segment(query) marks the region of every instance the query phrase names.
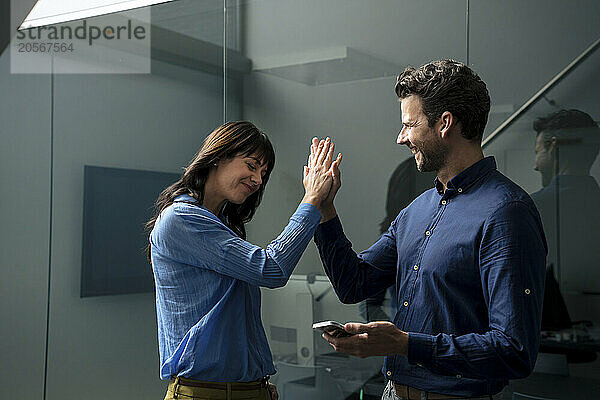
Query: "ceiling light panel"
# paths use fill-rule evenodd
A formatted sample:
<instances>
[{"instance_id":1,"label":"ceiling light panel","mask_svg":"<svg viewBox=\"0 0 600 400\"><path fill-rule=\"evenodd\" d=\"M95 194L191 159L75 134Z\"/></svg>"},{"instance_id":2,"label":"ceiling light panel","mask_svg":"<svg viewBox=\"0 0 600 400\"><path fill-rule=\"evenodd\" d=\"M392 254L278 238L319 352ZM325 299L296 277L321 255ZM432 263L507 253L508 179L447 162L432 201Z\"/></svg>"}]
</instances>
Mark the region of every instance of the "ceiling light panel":
<instances>
[{"instance_id":1,"label":"ceiling light panel","mask_svg":"<svg viewBox=\"0 0 600 400\"><path fill-rule=\"evenodd\" d=\"M175 0L38 0L33 8L19 28L19 30L66 22L134 9L172 1Z\"/></svg>"}]
</instances>

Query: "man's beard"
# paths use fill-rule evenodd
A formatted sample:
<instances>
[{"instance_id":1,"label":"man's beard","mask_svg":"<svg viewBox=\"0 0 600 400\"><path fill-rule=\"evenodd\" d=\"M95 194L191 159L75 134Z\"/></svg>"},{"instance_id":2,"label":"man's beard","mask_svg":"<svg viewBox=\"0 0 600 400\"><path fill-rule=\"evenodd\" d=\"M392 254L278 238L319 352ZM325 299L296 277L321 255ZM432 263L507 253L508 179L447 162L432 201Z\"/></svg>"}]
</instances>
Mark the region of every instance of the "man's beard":
<instances>
[{"instance_id":1,"label":"man's beard","mask_svg":"<svg viewBox=\"0 0 600 400\"><path fill-rule=\"evenodd\" d=\"M416 160L417 153L415 155L415 160L417 165L417 169L421 172L436 172L445 166L448 152L448 147L443 142L436 140L437 141L432 141L426 144L424 142L417 148L421 155L421 160L420 162Z\"/></svg>"}]
</instances>

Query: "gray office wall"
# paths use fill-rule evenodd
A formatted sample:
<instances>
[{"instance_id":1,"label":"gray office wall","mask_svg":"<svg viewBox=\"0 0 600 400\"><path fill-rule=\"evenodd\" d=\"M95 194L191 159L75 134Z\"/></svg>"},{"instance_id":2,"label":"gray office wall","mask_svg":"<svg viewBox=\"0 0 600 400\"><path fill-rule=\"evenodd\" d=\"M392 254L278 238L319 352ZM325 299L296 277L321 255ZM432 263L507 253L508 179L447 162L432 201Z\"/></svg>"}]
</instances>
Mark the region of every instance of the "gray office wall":
<instances>
[{"instance_id":1,"label":"gray office wall","mask_svg":"<svg viewBox=\"0 0 600 400\"><path fill-rule=\"evenodd\" d=\"M46 311L48 286L50 202L50 134L51 110L50 77L46 75L34 75L30 76L10 75L10 59L5 51L0 57L0 136L1 140L0 151L0 228L2 233L0 243L0 267L2 271L0 282L0 351L2 355L0 385L5 389L2 398L25 399L39 399L43 398L44 360L46 336Z\"/></svg>"},{"instance_id":2,"label":"gray office wall","mask_svg":"<svg viewBox=\"0 0 600 400\"><path fill-rule=\"evenodd\" d=\"M600 37L600 29L598 24L600 12L600 3L594 0L579 0L572 2L560 0L520 2L516 0L500 1L484 0L486 1L470 1L470 63L482 76L488 85L494 105L511 105L516 109L570 62L596 40ZM594 101L589 101L585 108L589 114L599 116L600 108L595 94ZM489 123L488 132L498 126L506 115L498 115ZM570 84L564 88L580 95L579 87ZM588 84L597 81L587 79ZM588 96L587 100L594 100Z\"/></svg>"}]
</instances>

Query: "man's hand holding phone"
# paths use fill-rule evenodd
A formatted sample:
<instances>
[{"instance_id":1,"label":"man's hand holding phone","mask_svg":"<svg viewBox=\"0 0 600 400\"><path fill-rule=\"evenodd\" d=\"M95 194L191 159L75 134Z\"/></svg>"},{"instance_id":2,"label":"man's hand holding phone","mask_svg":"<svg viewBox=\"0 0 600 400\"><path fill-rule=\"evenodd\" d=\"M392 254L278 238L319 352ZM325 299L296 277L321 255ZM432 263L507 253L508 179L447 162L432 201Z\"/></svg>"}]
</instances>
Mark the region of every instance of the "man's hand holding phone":
<instances>
[{"instance_id":1,"label":"man's hand holding phone","mask_svg":"<svg viewBox=\"0 0 600 400\"><path fill-rule=\"evenodd\" d=\"M314 323L312 327L313 329L317 329L333 337L337 338L348 337L353 335L352 333L348 332L344 329L344 325L336 321L324 321L322 322Z\"/></svg>"},{"instance_id":2,"label":"man's hand holding phone","mask_svg":"<svg viewBox=\"0 0 600 400\"><path fill-rule=\"evenodd\" d=\"M333 326L338 335L343 336L336 336L323 328L323 338L333 347L335 351L351 355L362 358L374 356L399 355L407 356L408 350L408 334L396 327L393 323L385 321L377 322L372 322L367 324L357 323L348 323L344 325L330 321L321 324L329 324Z\"/></svg>"}]
</instances>

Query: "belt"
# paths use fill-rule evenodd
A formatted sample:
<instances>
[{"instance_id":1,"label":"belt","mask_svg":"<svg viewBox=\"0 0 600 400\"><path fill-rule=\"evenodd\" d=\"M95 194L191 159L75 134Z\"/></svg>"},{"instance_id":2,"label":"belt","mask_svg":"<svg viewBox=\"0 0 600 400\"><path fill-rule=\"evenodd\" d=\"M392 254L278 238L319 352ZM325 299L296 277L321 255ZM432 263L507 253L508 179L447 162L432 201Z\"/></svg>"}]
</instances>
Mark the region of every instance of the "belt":
<instances>
[{"instance_id":1,"label":"belt","mask_svg":"<svg viewBox=\"0 0 600 400\"><path fill-rule=\"evenodd\" d=\"M462 399L465 397L448 395L424 391L404 385L399 384L392 382L393 387L396 394L396 396L404 398L411 400L421 400L425 399L430 400L458 399Z\"/></svg>"},{"instance_id":2,"label":"belt","mask_svg":"<svg viewBox=\"0 0 600 400\"><path fill-rule=\"evenodd\" d=\"M258 381L238 383L236 382L229 383L211 382L207 382L190 379L179 377L172 377L171 382L178 386L183 386L203 388L217 390L245 391L250 390L257 390L268 387L268 376Z\"/></svg>"}]
</instances>

